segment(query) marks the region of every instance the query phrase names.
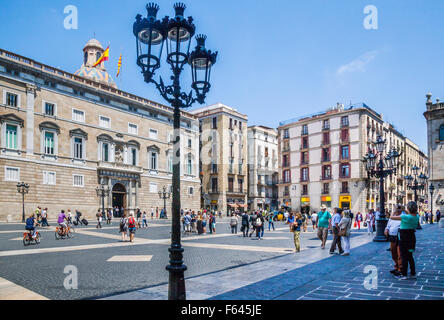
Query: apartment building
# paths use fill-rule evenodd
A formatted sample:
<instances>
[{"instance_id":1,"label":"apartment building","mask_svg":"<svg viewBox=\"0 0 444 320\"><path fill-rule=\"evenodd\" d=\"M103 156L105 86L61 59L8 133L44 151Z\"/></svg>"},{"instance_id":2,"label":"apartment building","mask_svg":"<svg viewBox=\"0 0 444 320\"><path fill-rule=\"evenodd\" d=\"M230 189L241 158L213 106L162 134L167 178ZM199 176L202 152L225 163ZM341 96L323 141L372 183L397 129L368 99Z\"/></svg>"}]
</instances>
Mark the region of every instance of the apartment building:
<instances>
[{"instance_id":1,"label":"apartment building","mask_svg":"<svg viewBox=\"0 0 444 320\"><path fill-rule=\"evenodd\" d=\"M371 147L379 134L388 140L386 149L394 147L403 150L405 138L390 124L384 122L382 116L364 103L360 103L346 107L340 104L326 111L281 122L278 129L279 171L279 202L281 206L303 211L318 210L322 204L330 208L339 207L344 209L349 208L356 212L364 212L370 208L377 208L379 200L379 183L377 179L369 177L361 160ZM398 173L385 181L386 198L390 204L389 211L397 203L396 191L405 190L403 170L398 169Z\"/></svg>"},{"instance_id":2,"label":"apartment building","mask_svg":"<svg viewBox=\"0 0 444 320\"><path fill-rule=\"evenodd\" d=\"M173 109L141 97L119 90L103 65L92 67L97 58L105 50L97 40L92 39L84 46L84 62L75 74L64 71L5 50L0 50L0 122L1 126L0 145L0 179L2 186L0 193L0 220L10 219L15 220L21 219L22 199L16 188L17 182L23 181L31 186L25 198L25 211L30 214L37 206L49 208L50 217L54 217L62 209L80 210L85 216L94 216L101 204L95 190L99 184L106 184L112 192L105 199L105 207L122 207L127 213L139 208L147 211L154 207L164 208L158 193L164 186L170 187L172 176L172 155ZM181 198L183 207L198 209L200 205L199 154L199 134L197 117L182 111ZM171 211L171 200L167 200L167 210Z\"/></svg>"},{"instance_id":3,"label":"apartment building","mask_svg":"<svg viewBox=\"0 0 444 320\"><path fill-rule=\"evenodd\" d=\"M248 129L248 200L250 210L264 209L269 210L275 210L278 206L278 190L277 186L278 180L278 157L277 130L263 126L250 126ZM287 161L285 158L283 161Z\"/></svg>"},{"instance_id":4,"label":"apartment building","mask_svg":"<svg viewBox=\"0 0 444 320\"><path fill-rule=\"evenodd\" d=\"M216 210L221 210L226 213L232 210L246 210L248 206L247 197L247 190L248 186L247 175L247 127L248 117L231 107L219 103L194 110L190 112L199 119L200 143L200 174L202 190L202 206L209 209Z\"/></svg>"}]
</instances>

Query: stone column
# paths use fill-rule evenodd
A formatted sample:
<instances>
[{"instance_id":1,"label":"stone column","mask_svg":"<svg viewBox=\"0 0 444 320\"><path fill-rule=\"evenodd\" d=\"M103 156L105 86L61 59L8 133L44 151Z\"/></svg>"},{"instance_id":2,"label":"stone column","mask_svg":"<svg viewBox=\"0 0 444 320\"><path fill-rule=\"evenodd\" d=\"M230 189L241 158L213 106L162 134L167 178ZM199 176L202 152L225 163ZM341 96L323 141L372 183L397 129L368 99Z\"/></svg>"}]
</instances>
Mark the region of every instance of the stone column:
<instances>
[{"instance_id":1,"label":"stone column","mask_svg":"<svg viewBox=\"0 0 444 320\"><path fill-rule=\"evenodd\" d=\"M139 207L138 198L138 184L139 182L135 180L135 206L136 208Z\"/></svg>"}]
</instances>

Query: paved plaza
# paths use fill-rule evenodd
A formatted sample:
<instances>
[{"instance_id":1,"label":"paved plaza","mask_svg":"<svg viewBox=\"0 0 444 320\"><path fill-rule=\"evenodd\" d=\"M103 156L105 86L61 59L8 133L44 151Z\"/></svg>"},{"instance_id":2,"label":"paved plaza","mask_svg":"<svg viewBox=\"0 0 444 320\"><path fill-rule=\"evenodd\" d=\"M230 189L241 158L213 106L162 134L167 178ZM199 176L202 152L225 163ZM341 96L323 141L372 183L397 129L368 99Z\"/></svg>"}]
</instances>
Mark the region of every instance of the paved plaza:
<instances>
[{"instance_id":1,"label":"paved plaza","mask_svg":"<svg viewBox=\"0 0 444 320\"><path fill-rule=\"evenodd\" d=\"M282 299L367 299L444 299L444 268L443 239L444 229L439 229L437 225L425 225L423 230L417 232L418 246L415 256L418 270L418 279L401 282L388 273L392 265L387 243L374 243L366 231L353 230L351 255L347 257L329 255L328 250L321 250L319 241L311 228L301 236L302 252L295 253L291 234L285 224L276 222L276 230L269 232L266 224L265 239L243 238L241 234L231 235L226 217L217 223L217 234L183 236L184 260L188 268L186 274L187 299ZM137 230L135 243L120 242L117 221L98 230L94 224L76 228L75 237L70 239L55 240L53 222L51 228L41 228L42 239L41 244L24 247L22 242L23 224L0 224L0 299L23 297L27 299L123 299L127 300L154 299L166 299L168 274L165 268L169 259L167 250L170 243L170 221L160 220L150 220L149 228ZM68 264L78 269L78 289L65 290L64 281L67 276L63 271ZM367 266L373 266L378 270L377 288L368 290L363 285L366 274L363 269Z\"/></svg>"}]
</instances>

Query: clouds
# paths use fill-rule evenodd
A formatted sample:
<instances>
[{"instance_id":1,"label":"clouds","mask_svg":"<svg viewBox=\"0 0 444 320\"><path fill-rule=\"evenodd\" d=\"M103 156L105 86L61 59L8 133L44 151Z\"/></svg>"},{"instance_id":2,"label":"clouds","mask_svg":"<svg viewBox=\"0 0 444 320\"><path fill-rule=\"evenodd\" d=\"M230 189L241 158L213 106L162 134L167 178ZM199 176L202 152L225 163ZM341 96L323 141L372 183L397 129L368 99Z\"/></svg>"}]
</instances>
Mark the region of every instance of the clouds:
<instances>
[{"instance_id":1,"label":"clouds","mask_svg":"<svg viewBox=\"0 0 444 320\"><path fill-rule=\"evenodd\" d=\"M337 69L336 74L337 76L341 76L348 73L359 72L365 72L368 65L371 61L375 59L379 52L380 51L374 50L365 53L349 63L341 66Z\"/></svg>"}]
</instances>

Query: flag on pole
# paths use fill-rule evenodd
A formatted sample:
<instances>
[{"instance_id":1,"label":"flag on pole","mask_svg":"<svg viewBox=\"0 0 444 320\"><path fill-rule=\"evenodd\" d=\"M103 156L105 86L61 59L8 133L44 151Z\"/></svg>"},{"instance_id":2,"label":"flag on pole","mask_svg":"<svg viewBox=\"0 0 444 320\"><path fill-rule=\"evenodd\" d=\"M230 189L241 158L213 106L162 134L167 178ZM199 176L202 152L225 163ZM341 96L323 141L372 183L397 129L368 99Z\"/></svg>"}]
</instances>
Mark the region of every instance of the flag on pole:
<instances>
[{"instance_id":1,"label":"flag on pole","mask_svg":"<svg viewBox=\"0 0 444 320\"><path fill-rule=\"evenodd\" d=\"M118 68L116 78L119 76L122 62L122 54L121 54L118 61Z\"/></svg>"},{"instance_id":2,"label":"flag on pole","mask_svg":"<svg viewBox=\"0 0 444 320\"><path fill-rule=\"evenodd\" d=\"M95 67L101 63L105 61L108 61L109 57L109 45L107 48L101 56L93 66L94 67Z\"/></svg>"}]
</instances>

